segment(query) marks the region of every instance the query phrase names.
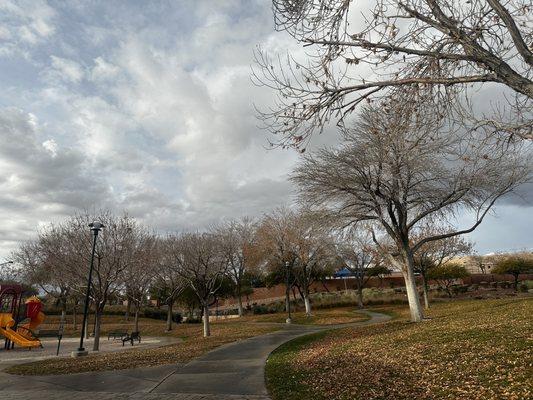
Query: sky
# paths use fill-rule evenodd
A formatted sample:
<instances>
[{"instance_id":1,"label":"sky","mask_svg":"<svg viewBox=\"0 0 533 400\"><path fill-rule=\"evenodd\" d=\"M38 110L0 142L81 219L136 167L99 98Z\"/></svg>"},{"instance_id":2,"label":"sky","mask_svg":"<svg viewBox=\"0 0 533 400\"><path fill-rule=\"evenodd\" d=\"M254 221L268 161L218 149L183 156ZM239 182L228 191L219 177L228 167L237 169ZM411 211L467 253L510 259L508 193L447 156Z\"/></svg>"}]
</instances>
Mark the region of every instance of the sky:
<instances>
[{"instance_id":1,"label":"sky","mask_svg":"<svg viewBox=\"0 0 533 400\"><path fill-rule=\"evenodd\" d=\"M105 208L128 213L159 232L203 228L224 218L259 216L280 205L290 204L294 193L286 177L299 158L294 150L268 150L266 134L259 126L254 107L269 105L275 95L272 91L254 85L250 78L254 50L259 46L272 53L302 52L302 48L284 33L275 32L270 2L265 0L127 1L0 1L0 263L24 241L35 237L36 232L81 210ZM533 247L533 189L529 185L519 197L501 200L491 216L470 236L480 254ZM314 139L315 145L334 144L338 137L333 131Z\"/></svg>"}]
</instances>

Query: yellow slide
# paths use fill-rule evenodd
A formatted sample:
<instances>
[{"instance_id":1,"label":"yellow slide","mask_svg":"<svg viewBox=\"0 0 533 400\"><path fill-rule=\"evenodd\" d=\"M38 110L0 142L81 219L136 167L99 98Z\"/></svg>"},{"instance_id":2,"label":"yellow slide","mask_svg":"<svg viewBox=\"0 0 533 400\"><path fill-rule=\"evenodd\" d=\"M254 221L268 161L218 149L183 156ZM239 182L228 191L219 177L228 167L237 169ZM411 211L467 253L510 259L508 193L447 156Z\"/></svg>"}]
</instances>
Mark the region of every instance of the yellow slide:
<instances>
[{"instance_id":1,"label":"yellow slide","mask_svg":"<svg viewBox=\"0 0 533 400\"><path fill-rule=\"evenodd\" d=\"M10 340L19 346L32 348L33 347L41 347L41 343L38 339L34 340L30 340L24 337L15 331L11 329L14 326L15 322L10 313L0 313L0 335L1 335Z\"/></svg>"}]
</instances>

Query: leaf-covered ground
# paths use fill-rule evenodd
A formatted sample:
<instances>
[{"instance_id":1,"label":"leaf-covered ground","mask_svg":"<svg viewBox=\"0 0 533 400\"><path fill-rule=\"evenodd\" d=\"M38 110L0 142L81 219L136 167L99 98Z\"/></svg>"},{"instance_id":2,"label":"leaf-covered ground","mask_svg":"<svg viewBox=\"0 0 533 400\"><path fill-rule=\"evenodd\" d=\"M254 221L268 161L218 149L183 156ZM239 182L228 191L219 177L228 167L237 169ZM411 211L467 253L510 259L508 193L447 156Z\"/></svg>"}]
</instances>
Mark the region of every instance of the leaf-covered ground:
<instances>
[{"instance_id":1,"label":"leaf-covered ground","mask_svg":"<svg viewBox=\"0 0 533 400\"><path fill-rule=\"evenodd\" d=\"M273 399L378 399L382 400L453 399L510 399L517 400L533 398L533 299L512 299L463 301L436 304L428 314L430 320L416 324L408 323L407 309L396 309L399 319L385 324L358 328L349 328L300 338L283 346L270 356L267 365L267 383Z\"/></svg>"},{"instance_id":2,"label":"leaf-covered ground","mask_svg":"<svg viewBox=\"0 0 533 400\"><path fill-rule=\"evenodd\" d=\"M344 308L326 309L318 309L312 311L312 316L307 317L304 312L299 311L291 314L293 323L307 325L328 325L341 324L365 321L371 318L366 314L362 313L358 313L354 307L342 307ZM252 322L260 322L285 323L287 317L287 313L277 313L275 314L268 314L245 317L246 320Z\"/></svg>"},{"instance_id":3,"label":"leaf-covered ground","mask_svg":"<svg viewBox=\"0 0 533 400\"><path fill-rule=\"evenodd\" d=\"M157 348L145 349L141 348L117 352L92 355L82 358L57 358L17 365L9 368L4 372L27 375L58 374L65 374L81 372L126 369L176 363L183 363L195 358L219 346L224 344L275 331L280 327L237 322L229 322L225 323L213 323L211 329L211 336L207 338L202 338L202 324L182 324L176 327L169 335L181 337L184 342ZM144 336L162 336L162 330L165 324L154 323L150 324L150 320L144 320L141 330ZM109 331L114 324L104 325L104 332Z\"/></svg>"}]
</instances>

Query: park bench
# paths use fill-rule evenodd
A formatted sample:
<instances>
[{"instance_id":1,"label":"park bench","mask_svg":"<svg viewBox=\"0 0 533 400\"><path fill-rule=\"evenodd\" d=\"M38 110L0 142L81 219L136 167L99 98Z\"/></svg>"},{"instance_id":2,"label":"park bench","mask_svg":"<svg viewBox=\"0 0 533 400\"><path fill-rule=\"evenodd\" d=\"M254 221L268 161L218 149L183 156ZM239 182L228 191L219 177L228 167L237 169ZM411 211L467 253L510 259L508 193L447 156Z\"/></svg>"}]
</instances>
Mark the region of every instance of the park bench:
<instances>
[{"instance_id":1,"label":"park bench","mask_svg":"<svg viewBox=\"0 0 533 400\"><path fill-rule=\"evenodd\" d=\"M133 345L134 340L137 340L140 344L141 340L141 336L140 332L136 331L138 332L132 332L132 333L127 335L126 337L122 338L123 345L124 347L125 342L131 342L132 347Z\"/></svg>"},{"instance_id":2,"label":"park bench","mask_svg":"<svg viewBox=\"0 0 533 400\"><path fill-rule=\"evenodd\" d=\"M126 331L121 330L117 330L115 331L110 331L108 334L108 341L112 336L114 340L115 339L118 338L122 340L123 338L128 336L128 332Z\"/></svg>"},{"instance_id":3,"label":"park bench","mask_svg":"<svg viewBox=\"0 0 533 400\"><path fill-rule=\"evenodd\" d=\"M56 355L58 355L63 334L63 330L62 328L54 330L50 329L45 329L39 330L37 336L39 339L44 338L48 338L52 337L58 339L58 343L56 353Z\"/></svg>"}]
</instances>

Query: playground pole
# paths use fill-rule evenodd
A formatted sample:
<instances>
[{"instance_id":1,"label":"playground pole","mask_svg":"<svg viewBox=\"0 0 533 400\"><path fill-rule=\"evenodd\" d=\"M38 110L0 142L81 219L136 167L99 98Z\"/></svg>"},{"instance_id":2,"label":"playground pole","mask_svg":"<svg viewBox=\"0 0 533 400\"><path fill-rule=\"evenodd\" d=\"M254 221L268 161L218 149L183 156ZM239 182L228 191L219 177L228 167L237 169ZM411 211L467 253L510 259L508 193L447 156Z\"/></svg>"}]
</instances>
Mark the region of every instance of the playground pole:
<instances>
[{"instance_id":1,"label":"playground pole","mask_svg":"<svg viewBox=\"0 0 533 400\"><path fill-rule=\"evenodd\" d=\"M93 241L91 259L89 273L88 278L87 289L85 298L83 320L81 331L79 348L75 351L72 352L72 356L74 357L86 355L89 353L84 349L83 344L85 333L87 317L88 317L88 309L90 293L90 287L92 280L92 274L94 265L94 261L96 245L98 233L104 226L104 225L98 222L94 222L89 224L90 229L93 233Z\"/></svg>"}]
</instances>

